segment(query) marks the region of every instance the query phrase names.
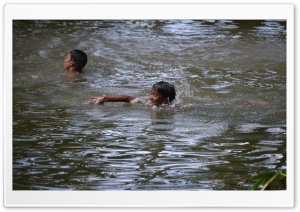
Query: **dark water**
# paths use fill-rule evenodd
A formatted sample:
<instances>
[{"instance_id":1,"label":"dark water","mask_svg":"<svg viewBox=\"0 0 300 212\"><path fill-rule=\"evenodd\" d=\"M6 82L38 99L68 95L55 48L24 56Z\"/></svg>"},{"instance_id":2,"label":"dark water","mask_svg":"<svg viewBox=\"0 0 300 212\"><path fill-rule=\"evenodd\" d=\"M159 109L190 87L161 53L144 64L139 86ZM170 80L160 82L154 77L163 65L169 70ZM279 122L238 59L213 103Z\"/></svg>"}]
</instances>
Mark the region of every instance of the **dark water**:
<instances>
[{"instance_id":1,"label":"dark water","mask_svg":"<svg viewBox=\"0 0 300 212\"><path fill-rule=\"evenodd\" d=\"M13 21L13 190L249 190L253 184L237 184L252 175L272 170L286 169L286 22L277 20L261 20L241 21L221 20L98 21ZM84 101L93 95L126 94L136 96L147 96L153 84L161 79L173 84L176 88L178 109L170 110L137 104L109 103L102 105L83 105ZM79 48L88 54L88 63L81 77L68 77L63 70L63 60L68 51L73 48ZM278 184L272 189L282 189Z\"/></svg>"}]
</instances>

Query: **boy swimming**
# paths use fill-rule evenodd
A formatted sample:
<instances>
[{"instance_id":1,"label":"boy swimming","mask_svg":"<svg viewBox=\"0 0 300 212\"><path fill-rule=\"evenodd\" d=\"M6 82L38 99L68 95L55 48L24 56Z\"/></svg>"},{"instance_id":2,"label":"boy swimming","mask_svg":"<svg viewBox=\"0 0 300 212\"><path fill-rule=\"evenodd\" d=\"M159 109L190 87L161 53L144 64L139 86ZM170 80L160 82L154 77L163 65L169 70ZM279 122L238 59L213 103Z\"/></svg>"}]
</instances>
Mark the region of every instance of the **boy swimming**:
<instances>
[{"instance_id":1,"label":"boy swimming","mask_svg":"<svg viewBox=\"0 0 300 212\"><path fill-rule=\"evenodd\" d=\"M81 73L82 73L82 69L84 68L87 63L87 56L83 51L76 49L72 49L74 50L69 51L64 61L64 69L68 70L72 73L70 74L74 76Z\"/></svg>"},{"instance_id":2,"label":"boy swimming","mask_svg":"<svg viewBox=\"0 0 300 212\"><path fill-rule=\"evenodd\" d=\"M101 96L95 96L91 97L88 101L85 102L88 104L103 104L106 102L121 102L136 103L140 103L153 105L158 106L168 106L172 104L173 100L175 100L176 93L174 87L174 86L167 82L161 81L154 84L151 90L150 96L148 101L144 100L144 99L126 95Z\"/></svg>"}]
</instances>

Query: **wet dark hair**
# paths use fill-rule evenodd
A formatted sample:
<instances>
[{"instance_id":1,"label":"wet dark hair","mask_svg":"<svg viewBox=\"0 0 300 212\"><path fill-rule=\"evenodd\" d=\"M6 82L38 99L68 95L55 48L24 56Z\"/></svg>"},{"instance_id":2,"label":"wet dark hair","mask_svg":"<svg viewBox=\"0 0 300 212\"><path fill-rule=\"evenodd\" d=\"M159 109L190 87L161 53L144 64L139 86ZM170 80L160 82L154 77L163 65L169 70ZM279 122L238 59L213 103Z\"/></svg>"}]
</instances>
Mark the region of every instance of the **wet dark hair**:
<instances>
[{"instance_id":1,"label":"wet dark hair","mask_svg":"<svg viewBox=\"0 0 300 212\"><path fill-rule=\"evenodd\" d=\"M87 56L83 51L76 49L74 49L70 51L69 52L71 56L71 60L73 60L75 64L76 69L79 71L81 71L87 63Z\"/></svg>"},{"instance_id":2,"label":"wet dark hair","mask_svg":"<svg viewBox=\"0 0 300 212\"><path fill-rule=\"evenodd\" d=\"M152 88L153 89L155 90L165 98L167 98L169 102L172 102L175 98L176 94L174 86L167 82L161 81L156 83L155 83Z\"/></svg>"}]
</instances>

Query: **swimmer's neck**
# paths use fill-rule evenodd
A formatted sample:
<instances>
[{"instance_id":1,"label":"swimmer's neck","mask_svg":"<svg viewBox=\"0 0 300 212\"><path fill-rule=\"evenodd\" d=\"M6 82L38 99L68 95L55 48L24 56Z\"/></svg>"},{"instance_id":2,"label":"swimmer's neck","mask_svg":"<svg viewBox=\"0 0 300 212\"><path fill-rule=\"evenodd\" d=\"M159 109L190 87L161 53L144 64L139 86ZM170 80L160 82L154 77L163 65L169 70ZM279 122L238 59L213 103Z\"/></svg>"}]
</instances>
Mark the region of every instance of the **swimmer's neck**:
<instances>
[{"instance_id":1,"label":"swimmer's neck","mask_svg":"<svg viewBox=\"0 0 300 212\"><path fill-rule=\"evenodd\" d=\"M78 70L74 68L70 68L69 71L70 75L76 76L77 75L81 74L81 71L78 71Z\"/></svg>"}]
</instances>

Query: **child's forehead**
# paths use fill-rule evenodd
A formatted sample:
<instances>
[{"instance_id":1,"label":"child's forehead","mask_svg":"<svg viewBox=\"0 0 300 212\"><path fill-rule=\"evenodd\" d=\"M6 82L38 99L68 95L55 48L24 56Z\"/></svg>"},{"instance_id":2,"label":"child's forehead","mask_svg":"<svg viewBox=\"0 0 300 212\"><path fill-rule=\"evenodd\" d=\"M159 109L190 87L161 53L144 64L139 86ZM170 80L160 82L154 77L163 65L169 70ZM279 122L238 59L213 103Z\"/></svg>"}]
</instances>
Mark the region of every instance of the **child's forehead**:
<instances>
[{"instance_id":1,"label":"child's forehead","mask_svg":"<svg viewBox=\"0 0 300 212\"><path fill-rule=\"evenodd\" d=\"M161 94L159 93L157 88L152 88L151 91L151 93Z\"/></svg>"}]
</instances>

